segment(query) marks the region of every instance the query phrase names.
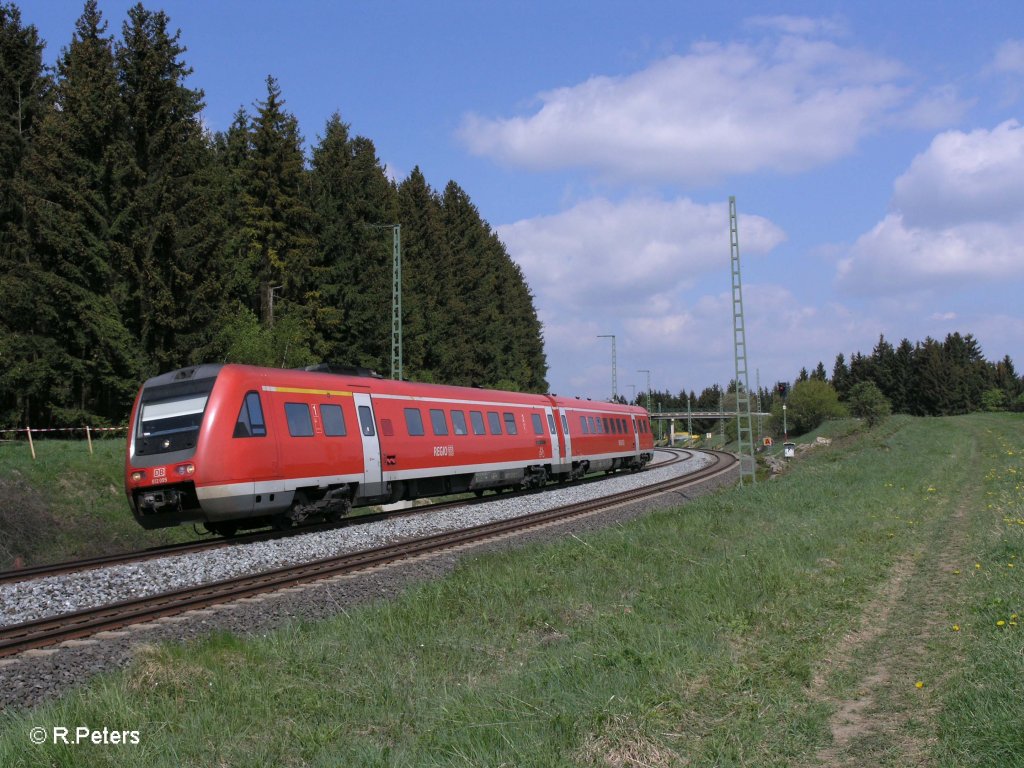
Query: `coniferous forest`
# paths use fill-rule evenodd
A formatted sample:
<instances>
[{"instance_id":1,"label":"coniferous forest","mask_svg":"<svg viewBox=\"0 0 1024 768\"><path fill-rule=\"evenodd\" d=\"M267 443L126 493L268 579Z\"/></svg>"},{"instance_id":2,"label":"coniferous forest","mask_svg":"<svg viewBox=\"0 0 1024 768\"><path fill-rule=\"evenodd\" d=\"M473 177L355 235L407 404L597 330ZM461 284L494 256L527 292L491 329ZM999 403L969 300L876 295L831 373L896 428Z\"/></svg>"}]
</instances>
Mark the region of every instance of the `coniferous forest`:
<instances>
[{"instance_id":1,"label":"coniferous forest","mask_svg":"<svg viewBox=\"0 0 1024 768\"><path fill-rule=\"evenodd\" d=\"M336 112L307 155L297 121L273 77L267 77L263 98L238 112L227 131L211 134L202 126L203 92L186 84L192 72L168 15L135 5L116 34L93 0L88 0L52 71L43 65L44 42L12 2L0 4L0 427L122 424L141 380L160 372L200 362L240 362L287 367L329 362L391 372L392 224L402 225L404 378L535 391L545 391L547 370L540 323L524 276L462 188L452 180L441 193L431 188L418 168L399 184L388 179L371 139L354 135Z\"/></svg>"}]
</instances>

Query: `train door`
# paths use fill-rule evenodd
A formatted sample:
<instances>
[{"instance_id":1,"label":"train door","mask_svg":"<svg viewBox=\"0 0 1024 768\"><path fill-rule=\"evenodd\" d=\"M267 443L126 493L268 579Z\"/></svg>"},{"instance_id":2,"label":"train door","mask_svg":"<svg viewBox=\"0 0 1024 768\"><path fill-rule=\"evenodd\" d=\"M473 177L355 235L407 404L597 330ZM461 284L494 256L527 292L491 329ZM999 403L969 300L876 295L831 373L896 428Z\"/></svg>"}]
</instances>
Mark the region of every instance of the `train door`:
<instances>
[{"instance_id":1,"label":"train door","mask_svg":"<svg viewBox=\"0 0 1024 768\"><path fill-rule=\"evenodd\" d=\"M364 478L362 486L359 492L361 496L374 496L382 494L382 478L380 446L376 428L372 401L369 393L359 392L354 392L353 396L356 407L362 442L364 471Z\"/></svg>"},{"instance_id":2,"label":"train door","mask_svg":"<svg viewBox=\"0 0 1024 768\"><path fill-rule=\"evenodd\" d=\"M634 450L639 453L640 447L640 434L638 428L637 420L635 415L631 415L632 428L634 437Z\"/></svg>"},{"instance_id":3,"label":"train door","mask_svg":"<svg viewBox=\"0 0 1024 768\"><path fill-rule=\"evenodd\" d=\"M553 464L559 464L563 463L561 444L559 437L559 429L555 422L555 417L551 407L545 407L545 417L548 424L552 442L552 451L551 458Z\"/></svg>"},{"instance_id":4,"label":"train door","mask_svg":"<svg viewBox=\"0 0 1024 768\"><path fill-rule=\"evenodd\" d=\"M564 443L564 451L562 461L566 464L570 464L572 460L572 443L569 430L569 426L566 413L564 409L558 409L556 412L556 417L561 426L562 436Z\"/></svg>"}]
</instances>

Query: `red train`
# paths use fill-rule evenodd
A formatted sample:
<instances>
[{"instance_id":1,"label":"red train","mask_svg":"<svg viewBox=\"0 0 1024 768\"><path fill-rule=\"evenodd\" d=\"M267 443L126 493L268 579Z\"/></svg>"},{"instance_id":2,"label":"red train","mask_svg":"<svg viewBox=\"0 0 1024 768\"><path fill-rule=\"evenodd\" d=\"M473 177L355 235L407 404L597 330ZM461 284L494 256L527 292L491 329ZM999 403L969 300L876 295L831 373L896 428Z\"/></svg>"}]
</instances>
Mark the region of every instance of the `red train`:
<instances>
[{"instance_id":1,"label":"red train","mask_svg":"<svg viewBox=\"0 0 1024 768\"><path fill-rule=\"evenodd\" d=\"M194 366L154 377L143 384L133 408L125 469L126 492L135 518L146 529L199 522L212 532L230 535L239 529L266 526L287 527L310 516L332 519L346 514L353 507L469 491L537 486L553 479L576 479L589 472L643 468L652 456L653 440L648 414L643 408L560 397L387 380L371 375L313 370L283 370L230 364Z\"/></svg>"}]
</instances>

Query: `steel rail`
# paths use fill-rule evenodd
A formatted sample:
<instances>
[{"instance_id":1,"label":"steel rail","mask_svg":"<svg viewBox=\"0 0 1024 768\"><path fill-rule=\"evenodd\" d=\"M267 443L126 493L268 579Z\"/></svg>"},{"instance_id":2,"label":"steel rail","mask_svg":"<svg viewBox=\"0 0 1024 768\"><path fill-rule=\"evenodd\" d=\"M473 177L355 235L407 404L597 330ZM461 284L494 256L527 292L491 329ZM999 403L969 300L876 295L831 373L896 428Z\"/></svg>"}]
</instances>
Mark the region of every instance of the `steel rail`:
<instances>
[{"instance_id":1,"label":"steel rail","mask_svg":"<svg viewBox=\"0 0 1024 768\"><path fill-rule=\"evenodd\" d=\"M164 557L218 549L244 544L276 540L309 533L314 533L425 513L492 501L496 496L489 496L481 499L476 498L442 502L406 509L353 515L336 522L301 525L288 530L278 531L259 530L227 538L220 537L158 546L142 550L104 555L80 559L0 571L0 584L17 582L150 560ZM678 453L674 452L675 458L651 466L651 468L669 466L681 460ZM515 492L523 495L548 490L557 486L550 485L543 488ZM582 479L584 483L603 479L594 476Z\"/></svg>"},{"instance_id":2,"label":"steel rail","mask_svg":"<svg viewBox=\"0 0 1024 768\"><path fill-rule=\"evenodd\" d=\"M403 541L375 548L209 583L18 624L0 629L0 658L130 625L278 590L304 583L354 572L427 554L439 552L569 520L705 481L730 471L738 462L733 454L709 452L716 459L715 463L696 472L611 496L494 522Z\"/></svg>"}]
</instances>

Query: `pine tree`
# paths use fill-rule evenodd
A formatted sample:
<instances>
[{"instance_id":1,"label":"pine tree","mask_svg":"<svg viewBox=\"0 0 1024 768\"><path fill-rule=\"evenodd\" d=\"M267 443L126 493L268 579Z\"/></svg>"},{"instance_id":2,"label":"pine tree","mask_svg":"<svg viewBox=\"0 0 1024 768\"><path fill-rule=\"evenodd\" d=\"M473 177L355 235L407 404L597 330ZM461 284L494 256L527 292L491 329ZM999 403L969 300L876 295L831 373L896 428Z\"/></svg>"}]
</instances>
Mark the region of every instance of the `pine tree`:
<instances>
[{"instance_id":1,"label":"pine tree","mask_svg":"<svg viewBox=\"0 0 1024 768\"><path fill-rule=\"evenodd\" d=\"M907 338L903 338L895 350L894 361L894 388L890 398L893 411L899 413L909 413L911 409L912 370L914 355L914 346Z\"/></svg>"},{"instance_id":2,"label":"pine tree","mask_svg":"<svg viewBox=\"0 0 1024 768\"><path fill-rule=\"evenodd\" d=\"M180 33L168 34L168 17L162 12L149 12L139 4L132 8L123 29L123 41L116 49L121 94L126 110L127 135L132 152L126 157L125 196L115 221L117 270L128 277L127 296L118 297L128 329L139 338L154 363L154 370L165 370L185 364L212 319L210 303L197 300L197 291L209 269L208 252L212 206L207 195L209 152L201 127L202 92L188 88L184 82L191 72L181 59L185 51L178 41Z\"/></svg>"},{"instance_id":3,"label":"pine tree","mask_svg":"<svg viewBox=\"0 0 1024 768\"><path fill-rule=\"evenodd\" d=\"M945 357L942 343L928 337L916 346L912 366L911 412L915 415L948 415L954 412L954 406L956 398L956 383L951 376Z\"/></svg>"},{"instance_id":4,"label":"pine tree","mask_svg":"<svg viewBox=\"0 0 1024 768\"><path fill-rule=\"evenodd\" d=\"M841 400L845 400L849 387L849 381L850 373L845 361L844 355L840 352L836 357L833 368L831 383L836 390Z\"/></svg>"},{"instance_id":5,"label":"pine tree","mask_svg":"<svg viewBox=\"0 0 1024 768\"><path fill-rule=\"evenodd\" d=\"M14 4L1 3L0 8L0 423L7 424L39 420L38 414L49 389L49 359L56 351L54 341L38 334L34 299L40 290L26 245L24 209L22 202L24 161L37 134L42 118L49 107L52 83L45 73L42 61L43 44L34 26L22 26L20 11Z\"/></svg>"},{"instance_id":6,"label":"pine tree","mask_svg":"<svg viewBox=\"0 0 1024 768\"><path fill-rule=\"evenodd\" d=\"M267 77L267 99L257 104L258 109L251 126L251 154L243 167L242 200L247 262L259 290L261 322L267 327L273 324L274 302L280 300L276 291L280 287L280 298L295 308L310 310L310 292L315 289L310 280L314 257L313 216L308 201L308 192L301 138L296 118L285 111L280 89L274 77Z\"/></svg>"},{"instance_id":7,"label":"pine tree","mask_svg":"<svg viewBox=\"0 0 1024 768\"><path fill-rule=\"evenodd\" d=\"M324 264L321 283L322 305L316 320L319 331L324 340L323 357L330 362L359 365L385 373L390 371L393 232L390 227L397 223L394 190L377 158L373 142L362 137L350 138L349 128L336 112L328 121L324 136L313 151L312 170L313 206L317 223L317 237Z\"/></svg>"},{"instance_id":8,"label":"pine tree","mask_svg":"<svg viewBox=\"0 0 1024 768\"><path fill-rule=\"evenodd\" d=\"M883 396L890 401L894 400L897 387L897 379L895 351L892 345L884 339L884 335L880 335L879 340L872 352L871 359L871 378L881 392Z\"/></svg>"},{"instance_id":9,"label":"pine tree","mask_svg":"<svg viewBox=\"0 0 1024 768\"><path fill-rule=\"evenodd\" d=\"M113 230L123 196L123 160L127 155L124 112L119 94L112 44L95 0L87 0L71 43L58 61L54 108L44 114L17 187L25 205L26 261L23 271L30 288L31 304L35 309L24 332L51 340L46 352L47 380L42 418L79 425L94 415L118 418L126 411L146 364L143 353L124 325L115 297L125 295L125 278L113 268Z\"/></svg>"},{"instance_id":10,"label":"pine tree","mask_svg":"<svg viewBox=\"0 0 1024 768\"><path fill-rule=\"evenodd\" d=\"M22 26L20 10L14 4L0 3L0 254L6 252L8 258L18 234L8 231L19 222L21 211L11 185L13 180L20 172L28 147L49 104L51 81L45 74L42 58L44 46L34 25Z\"/></svg>"},{"instance_id":11,"label":"pine tree","mask_svg":"<svg viewBox=\"0 0 1024 768\"><path fill-rule=\"evenodd\" d=\"M443 284L443 276L449 259L439 200L419 168L415 167L411 173L398 187L399 218L402 224L403 268L403 335L406 378L422 381L443 381L443 349L450 320L444 313L451 286Z\"/></svg>"}]
</instances>

